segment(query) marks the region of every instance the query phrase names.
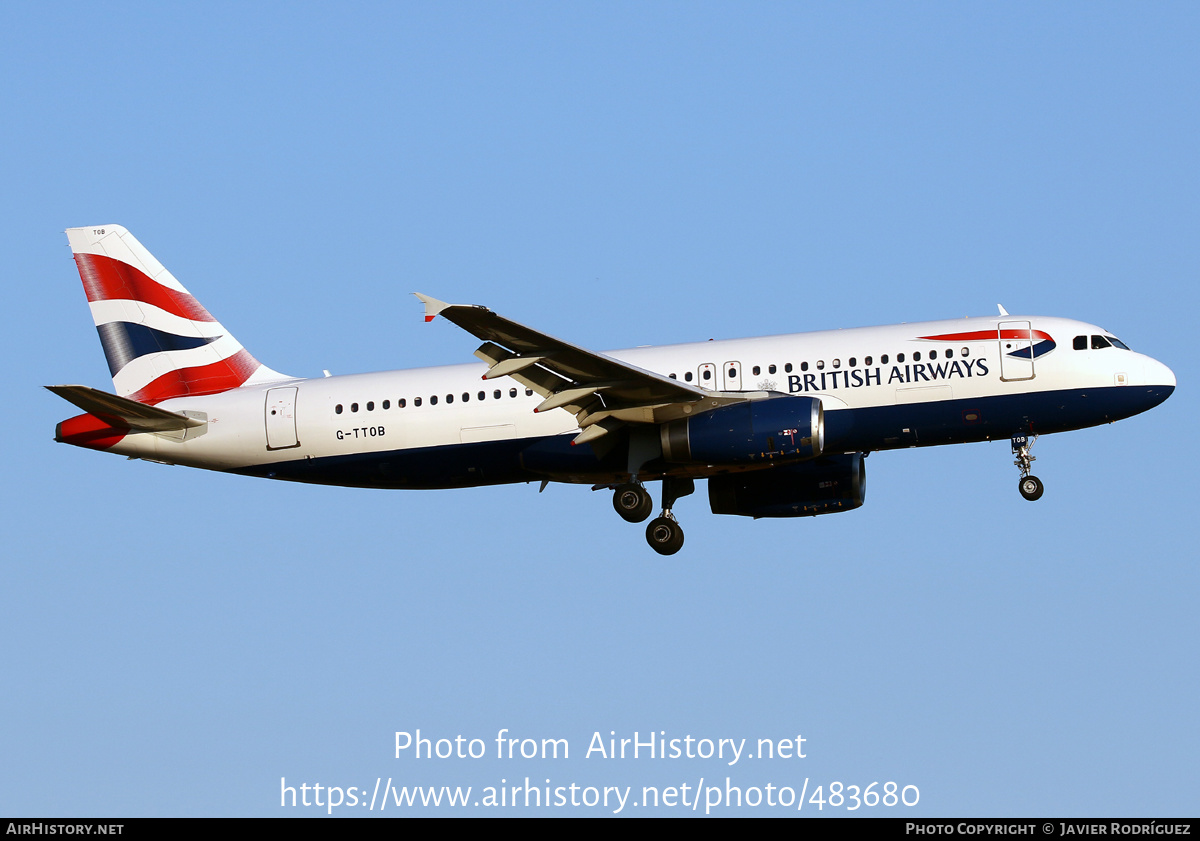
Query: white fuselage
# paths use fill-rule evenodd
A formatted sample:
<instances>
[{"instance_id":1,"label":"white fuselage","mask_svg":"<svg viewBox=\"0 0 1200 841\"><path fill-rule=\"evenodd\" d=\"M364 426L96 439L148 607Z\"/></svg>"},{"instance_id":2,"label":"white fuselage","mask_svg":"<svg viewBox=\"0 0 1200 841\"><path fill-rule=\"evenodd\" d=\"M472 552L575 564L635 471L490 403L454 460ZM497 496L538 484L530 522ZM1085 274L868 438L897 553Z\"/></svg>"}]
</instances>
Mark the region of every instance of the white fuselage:
<instances>
[{"instance_id":1,"label":"white fuselage","mask_svg":"<svg viewBox=\"0 0 1200 841\"><path fill-rule=\"evenodd\" d=\"M716 392L760 391L820 398L831 430L826 452L846 452L1007 437L1022 432L1050 432L1102 423L1148 409L1168 396L1176 381L1168 367L1145 355L1115 347L1092 348L1091 337L1108 335L1099 327L1063 318L1000 316L629 349L608 353L618 360ZM483 381L487 366L481 363L276 382L204 396L174 398L159 404L165 410L204 414L209 424L199 436L132 433L108 449L126 455L199 467L338 484L437 487L426 466L414 471L399 467L406 453L433 453L490 444L516 453L526 443L578 434L574 416L562 409L534 413L542 398L505 377ZM609 469L590 469L580 457L556 470L549 450L545 458L505 470L492 466L472 482L470 472L449 477L444 486L523 480L540 476L565 481L592 481L608 475ZM1022 356L996 332L1004 324L1028 322L1034 335L1053 337L1049 346L1034 347ZM358 479L371 457L393 459L381 468L395 480ZM924 433L921 424L933 406L945 409ZM311 476L296 472L296 462L314 465ZM1072 347L1076 336L1086 337L1086 349ZM343 482L338 464L352 465ZM1087 395L1106 396L1087 405Z\"/></svg>"}]
</instances>

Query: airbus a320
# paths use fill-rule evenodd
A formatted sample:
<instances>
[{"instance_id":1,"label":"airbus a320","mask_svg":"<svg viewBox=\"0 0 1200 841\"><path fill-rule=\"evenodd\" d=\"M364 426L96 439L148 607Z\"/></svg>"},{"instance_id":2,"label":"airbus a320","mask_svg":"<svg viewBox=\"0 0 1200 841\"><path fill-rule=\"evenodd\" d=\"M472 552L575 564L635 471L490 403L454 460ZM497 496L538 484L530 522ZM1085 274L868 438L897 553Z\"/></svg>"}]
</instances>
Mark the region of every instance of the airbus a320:
<instances>
[{"instance_id":1,"label":"airbus a320","mask_svg":"<svg viewBox=\"0 0 1200 841\"><path fill-rule=\"evenodd\" d=\"M113 380L112 393L81 385L47 386L84 412L57 424L56 441L141 459L282 480L343 486L400 489L452 488L522 482L562 482L610 489L617 514L635 524L655 513L646 482L661 482L661 511L645 528L648 545L664 556L679 551L685 537L672 509L704 478L712 512L753 517L800 517L850 511L863 505L866 488L865 455L878 450L1010 439L1023 498L1040 499L1044 484L1031 473L1031 446L1038 435L1096 426L1142 413L1169 398L1177 382L1169 367L1128 347L1104 328L1070 319L1001 313L997 316L594 352L475 306L449 304L419 293L427 322L440 315L481 341L472 364L303 379L282 374L258 362L124 227L108 225L68 229L67 234Z\"/></svg>"}]
</instances>

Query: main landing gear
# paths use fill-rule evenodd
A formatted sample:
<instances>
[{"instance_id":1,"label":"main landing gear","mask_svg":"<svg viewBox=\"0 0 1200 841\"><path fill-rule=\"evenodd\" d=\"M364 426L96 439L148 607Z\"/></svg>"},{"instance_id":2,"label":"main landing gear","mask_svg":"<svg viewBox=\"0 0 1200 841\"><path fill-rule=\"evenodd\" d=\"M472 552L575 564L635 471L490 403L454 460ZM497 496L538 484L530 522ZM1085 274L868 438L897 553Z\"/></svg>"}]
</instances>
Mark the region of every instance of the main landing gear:
<instances>
[{"instance_id":1,"label":"main landing gear","mask_svg":"<svg viewBox=\"0 0 1200 841\"><path fill-rule=\"evenodd\" d=\"M643 521L652 513L653 503L650 495L640 483L627 483L618 486L615 490L613 501L614 508L623 519L631 523L638 523Z\"/></svg>"},{"instance_id":2,"label":"main landing gear","mask_svg":"<svg viewBox=\"0 0 1200 841\"><path fill-rule=\"evenodd\" d=\"M694 482L691 478L680 479L667 477L663 479L663 509L660 515L649 523L646 530L646 539L652 549L663 555L670 555L680 551L684 542L684 533L671 510L677 499L695 492ZM644 521L651 513L653 506L650 495L640 483L627 483L618 486L614 491L613 504L618 514L627 521L634 523Z\"/></svg>"},{"instance_id":3,"label":"main landing gear","mask_svg":"<svg viewBox=\"0 0 1200 841\"><path fill-rule=\"evenodd\" d=\"M1012 451L1016 457L1014 464L1020 469L1019 491L1026 500L1036 501L1044 494L1044 486L1040 479L1030 474L1031 464L1036 458L1029 453L1037 438L1036 434L1031 441L1024 434L1012 437Z\"/></svg>"}]
</instances>

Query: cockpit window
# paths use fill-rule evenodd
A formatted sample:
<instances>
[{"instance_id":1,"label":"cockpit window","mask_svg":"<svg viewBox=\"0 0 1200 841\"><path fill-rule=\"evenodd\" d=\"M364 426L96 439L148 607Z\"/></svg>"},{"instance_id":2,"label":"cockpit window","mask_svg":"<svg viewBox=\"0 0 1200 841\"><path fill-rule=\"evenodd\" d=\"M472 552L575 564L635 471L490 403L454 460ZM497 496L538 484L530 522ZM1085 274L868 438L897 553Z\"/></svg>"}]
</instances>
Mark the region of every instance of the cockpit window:
<instances>
[{"instance_id":1,"label":"cockpit window","mask_svg":"<svg viewBox=\"0 0 1200 841\"><path fill-rule=\"evenodd\" d=\"M1073 340L1073 350L1087 350L1088 339L1086 335L1075 336Z\"/></svg>"},{"instance_id":2,"label":"cockpit window","mask_svg":"<svg viewBox=\"0 0 1200 841\"><path fill-rule=\"evenodd\" d=\"M1115 337L1107 335L1104 337L1116 347L1120 349L1127 350L1131 350L1127 345Z\"/></svg>"},{"instance_id":3,"label":"cockpit window","mask_svg":"<svg viewBox=\"0 0 1200 841\"><path fill-rule=\"evenodd\" d=\"M1091 349L1102 349L1110 347L1112 346L1104 336L1096 335L1091 335Z\"/></svg>"}]
</instances>

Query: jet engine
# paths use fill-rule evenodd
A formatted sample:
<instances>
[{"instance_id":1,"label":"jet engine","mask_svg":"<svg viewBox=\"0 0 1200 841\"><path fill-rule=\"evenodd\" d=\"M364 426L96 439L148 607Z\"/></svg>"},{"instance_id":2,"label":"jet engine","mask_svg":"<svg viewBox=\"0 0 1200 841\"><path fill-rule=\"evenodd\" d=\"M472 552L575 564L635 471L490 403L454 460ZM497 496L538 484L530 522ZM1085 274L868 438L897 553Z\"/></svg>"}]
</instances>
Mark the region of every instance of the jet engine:
<instances>
[{"instance_id":1,"label":"jet engine","mask_svg":"<svg viewBox=\"0 0 1200 841\"><path fill-rule=\"evenodd\" d=\"M863 453L828 456L800 464L784 465L763 471L717 476L709 479L710 506L713 513L749 516L756 518L813 516L857 509L865 500L866 479Z\"/></svg>"},{"instance_id":2,"label":"jet engine","mask_svg":"<svg viewBox=\"0 0 1200 841\"><path fill-rule=\"evenodd\" d=\"M824 416L820 400L813 397L779 397L733 404L694 416L661 424L660 435L663 457L670 463L744 464L770 460L795 461L815 458L821 454L824 443Z\"/></svg>"}]
</instances>

